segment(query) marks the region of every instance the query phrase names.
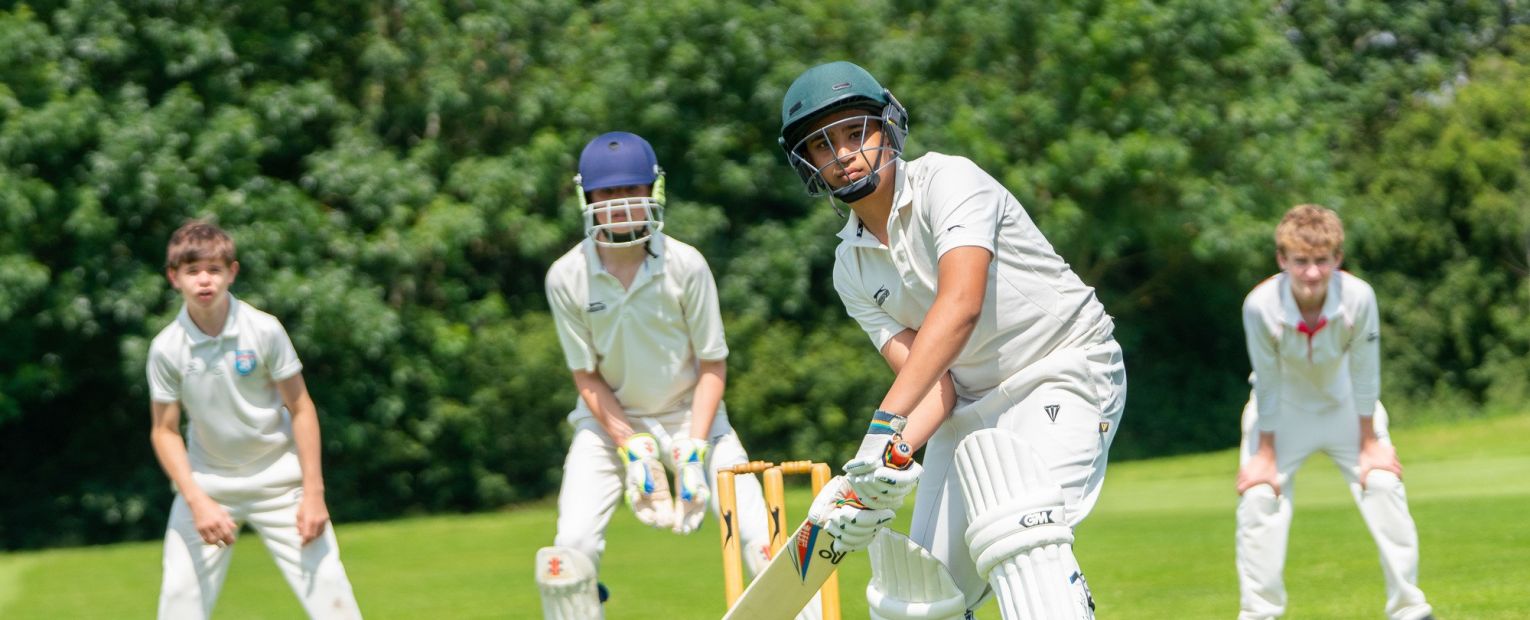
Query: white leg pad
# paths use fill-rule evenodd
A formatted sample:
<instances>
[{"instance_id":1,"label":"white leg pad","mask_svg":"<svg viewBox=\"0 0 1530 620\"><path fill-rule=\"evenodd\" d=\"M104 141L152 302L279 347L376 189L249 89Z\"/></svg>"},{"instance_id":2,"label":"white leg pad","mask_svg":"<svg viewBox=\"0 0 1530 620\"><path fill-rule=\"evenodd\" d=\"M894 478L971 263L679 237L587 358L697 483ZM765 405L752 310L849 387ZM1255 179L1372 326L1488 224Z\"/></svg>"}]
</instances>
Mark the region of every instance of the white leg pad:
<instances>
[{"instance_id":1,"label":"white leg pad","mask_svg":"<svg viewBox=\"0 0 1530 620\"><path fill-rule=\"evenodd\" d=\"M579 551L566 547L551 546L540 549L537 554L536 580L541 596L544 618L548 620L597 620L604 617L598 594L595 568L590 559Z\"/></svg>"},{"instance_id":2,"label":"white leg pad","mask_svg":"<svg viewBox=\"0 0 1530 620\"><path fill-rule=\"evenodd\" d=\"M995 593L1004 620L1092 620L1094 605L1072 552L1073 532L1068 524L1062 492L1035 451L1012 432L998 429L978 430L962 440L956 449L955 468L961 482L970 523L965 536L978 572L986 576Z\"/></svg>"},{"instance_id":3,"label":"white leg pad","mask_svg":"<svg viewBox=\"0 0 1530 620\"><path fill-rule=\"evenodd\" d=\"M871 620L958 620L964 617L966 610L965 596L959 588L943 563L903 534L884 528L873 540L868 549L873 574L866 591Z\"/></svg>"}]
</instances>

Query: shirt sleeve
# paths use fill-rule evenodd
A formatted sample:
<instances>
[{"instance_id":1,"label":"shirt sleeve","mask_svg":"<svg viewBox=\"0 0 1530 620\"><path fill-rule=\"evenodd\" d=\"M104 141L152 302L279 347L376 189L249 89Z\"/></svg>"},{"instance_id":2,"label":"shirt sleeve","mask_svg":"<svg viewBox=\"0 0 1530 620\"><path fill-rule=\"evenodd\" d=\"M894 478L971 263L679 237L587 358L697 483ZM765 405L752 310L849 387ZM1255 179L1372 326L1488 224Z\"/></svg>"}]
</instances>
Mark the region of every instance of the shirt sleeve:
<instances>
[{"instance_id":1,"label":"shirt sleeve","mask_svg":"<svg viewBox=\"0 0 1530 620\"><path fill-rule=\"evenodd\" d=\"M836 258L834 274L834 285L848 315L854 319L870 338L879 353L885 344L895 336L907 328L882 309L875 301L871 293L867 292L861 283L855 263L857 259L854 250L848 250L840 253Z\"/></svg>"},{"instance_id":2,"label":"shirt sleeve","mask_svg":"<svg viewBox=\"0 0 1530 620\"><path fill-rule=\"evenodd\" d=\"M277 382L283 381L300 373L303 367L289 336L283 325L278 321L267 340L267 350L263 353L268 365L271 380Z\"/></svg>"},{"instance_id":3,"label":"shirt sleeve","mask_svg":"<svg viewBox=\"0 0 1530 620\"><path fill-rule=\"evenodd\" d=\"M1283 377L1279 359L1277 334L1271 332L1262 313L1253 299L1245 300L1243 311L1243 322L1248 353L1255 376L1254 390L1257 403L1258 431L1274 433L1281 408L1280 387Z\"/></svg>"},{"instance_id":4,"label":"shirt sleeve","mask_svg":"<svg viewBox=\"0 0 1530 620\"><path fill-rule=\"evenodd\" d=\"M170 357L168 353L158 346L151 345L146 366L146 370L151 398L154 402L169 403L178 402L181 382L180 369Z\"/></svg>"},{"instance_id":5,"label":"shirt sleeve","mask_svg":"<svg viewBox=\"0 0 1530 620\"><path fill-rule=\"evenodd\" d=\"M937 259L954 248L968 246L981 247L994 254L999 219L1004 207L1012 198L1007 189L969 160L955 157L949 164L934 172L928 186L927 200L931 228L935 241Z\"/></svg>"},{"instance_id":6,"label":"shirt sleeve","mask_svg":"<svg viewBox=\"0 0 1530 620\"><path fill-rule=\"evenodd\" d=\"M558 337L569 369L577 371L592 372L597 369L597 358L592 333L581 312L580 302L576 298L567 282L557 277L556 264L554 269L549 271L545 283L546 294Z\"/></svg>"},{"instance_id":7,"label":"shirt sleeve","mask_svg":"<svg viewBox=\"0 0 1530 620\"><path fill-rule=\"evenodd\" d=\"M726 359L729 352L725 338L715 280L704 258L697 253L697 265L687 270L683 291L683 312L691 343L697 359L713 361Z\"/></svg>"},{"instance_id":8,"label":"shirt sleeve","mask_svg":"<svg viewBox=\"0 0 1530 620\"><path fill-rule=\"evenodd\" d=\"M1366 286L1355 311L1357 319L1348 346L1350 354L1350 369L1354 404L1359 417L1371 417L1374 413L1379 396L1380 377L1379 372L1379 315L1374 293Z\"/></svg>"}]
</instances>

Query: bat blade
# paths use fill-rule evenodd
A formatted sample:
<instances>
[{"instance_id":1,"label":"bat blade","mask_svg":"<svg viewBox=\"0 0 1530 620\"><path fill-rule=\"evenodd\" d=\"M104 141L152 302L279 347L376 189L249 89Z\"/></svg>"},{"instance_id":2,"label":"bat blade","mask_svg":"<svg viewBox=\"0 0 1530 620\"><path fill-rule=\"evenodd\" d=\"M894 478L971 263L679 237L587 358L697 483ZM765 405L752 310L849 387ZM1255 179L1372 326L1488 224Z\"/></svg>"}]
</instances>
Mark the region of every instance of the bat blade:
<instances>
[{"instance_id":1,"label":"bat blade","mask_svg":"<svg viewBox=\"0 0 1530 620\"><path fill-rule=\"evenodd\" d=\"M844 558L847 553L834 551L831 546L833 539L811 520L805 520L793 534L787 545L781 549L761 574L756 577L725 616L723 620L791 620L807 605Z\"/></svg>"}]
</instances>

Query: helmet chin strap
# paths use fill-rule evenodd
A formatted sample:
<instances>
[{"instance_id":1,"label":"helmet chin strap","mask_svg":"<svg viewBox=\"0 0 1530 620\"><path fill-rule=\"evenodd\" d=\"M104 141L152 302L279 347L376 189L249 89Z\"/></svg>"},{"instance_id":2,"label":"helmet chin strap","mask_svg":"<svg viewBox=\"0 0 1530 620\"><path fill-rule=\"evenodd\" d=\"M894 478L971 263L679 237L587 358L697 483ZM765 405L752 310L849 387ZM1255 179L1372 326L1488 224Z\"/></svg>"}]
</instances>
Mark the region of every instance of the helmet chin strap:
<instances>
[{"instance_id":1,"label":"helmet chin strap","mask_svg":"<svg viewBox=\"0 0 1530 620\"><path fill-rule=\"evenodd\" d=\"M876 190L880 180L879 172L873 171L868 176L831 192L834 197L848 204L859 201L872 193Z\"/></svg>"}]
</instances>

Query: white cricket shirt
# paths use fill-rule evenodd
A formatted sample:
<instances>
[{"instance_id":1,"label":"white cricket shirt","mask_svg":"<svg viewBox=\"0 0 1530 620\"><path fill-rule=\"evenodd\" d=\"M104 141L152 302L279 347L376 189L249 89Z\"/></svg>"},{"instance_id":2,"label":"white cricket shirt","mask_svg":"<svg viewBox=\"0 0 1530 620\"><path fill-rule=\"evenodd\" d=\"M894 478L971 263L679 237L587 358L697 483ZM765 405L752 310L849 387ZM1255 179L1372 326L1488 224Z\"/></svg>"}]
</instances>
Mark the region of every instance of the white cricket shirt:
<instances>
[{"instance_id":1,"label":"white cricket shirt","mask_svg":"<svg viewBox=\"0 0 1530 620\"><path fill-rule=\"evenodd\" d=\"M865 229L853 211L839 236L834 275L835 286L847 310L879 350L902 329L919 329L936 297L939 258L955 247L982 246L992 253L981 315L969 340L950 369L959 397L977 399L1007 378L1059 349L1101 342L1109 338L1114 326L1090 287L1083 283L1042 235L1019 202L999 182L964 157L930 153L912 161L896 161L896 191L888 225L889 243L884 245Z\"/></svg>"},{"instance_id":2,"label":"white cricket shirt","mask_svg":"<svg viewBox=\"0 0 1530 620\"><path fill-rule=\"evenodd\" d=\"M651 253L626 290L617 278L603 269L593 240L587 239L554 262L546 277L546 292L568 368L579 371L598 371L630 416L654 416L688 408L698 377L698 360L722 360L728 356L714 279L704 258L694 247L657 233L649 242ZM590 415L582 397L570 419Z\"/></svg>"},{"instance_id":3,"label":"white cricket shirt","mask_svg":"<svg viewBox=\"0 0 1530 620\"><path fill-rule=\"evenodd\" d=\"M1275 432L1284 412L1327 414L1352 413L1365 418L1373 414L1379 394L1379 320L1374 291L1368 283L1342 270L1333 273L1317 325L1306 325L1293 297L1288 274L1283 272L1265 280L1249 293L1243 305L1243 322L1251 364L1253 368L1259 431Z\"/></svg>"},{"instance_id":4,"label":"white cricket shirt","mask_svg":"<svg viewBox=\"0 0 1530 620\"><path fill-rule=\"evenodd\" d=\"M290 416L275 384L299 373L303 367L283 326L276 318L230 296L228 316L220 335L209 337L194 324L184 304L178 316L152 340L146 369L152 400L163 403L178 402L188 421L187 445L192 471L241 478L259 473L263 483L301 482L301 471L296 466L296 450L292 435ZM268 470L290 453L279 473Z\"/></svg>"}]
</instances>

